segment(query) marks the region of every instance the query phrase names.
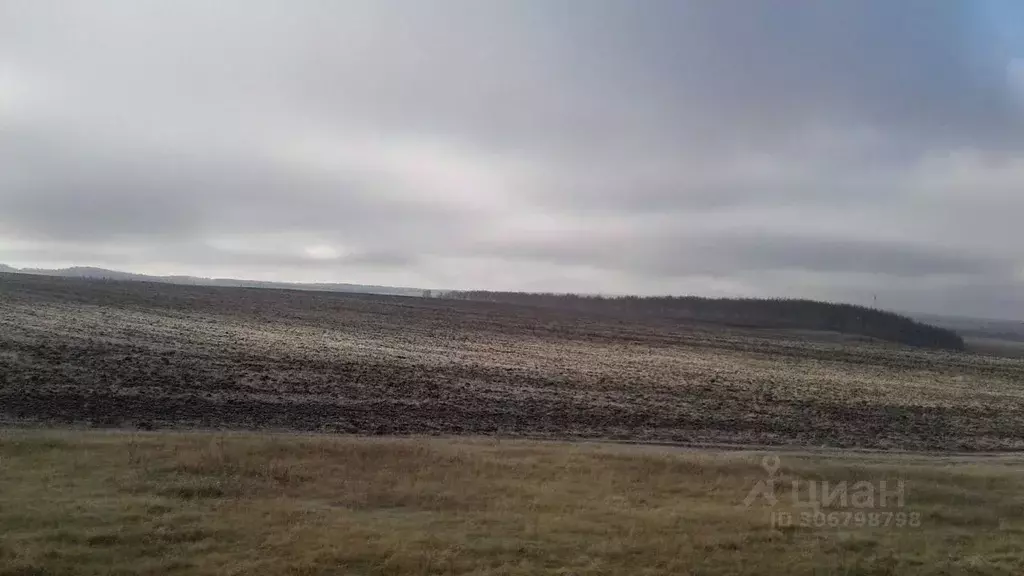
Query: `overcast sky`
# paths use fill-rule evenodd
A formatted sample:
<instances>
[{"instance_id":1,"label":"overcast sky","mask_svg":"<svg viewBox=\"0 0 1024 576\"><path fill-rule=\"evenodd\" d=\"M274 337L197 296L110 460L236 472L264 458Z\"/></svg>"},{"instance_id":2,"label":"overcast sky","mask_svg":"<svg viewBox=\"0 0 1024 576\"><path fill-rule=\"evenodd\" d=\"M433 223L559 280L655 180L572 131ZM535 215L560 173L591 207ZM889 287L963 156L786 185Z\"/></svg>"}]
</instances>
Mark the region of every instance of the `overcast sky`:
<instances>
[{"instance_id":1,"label":"overcast sky","mask_svg":"<svg viewBox=\"0 0 1024 576\"><path fill-rule=\"evenodd\" d=\"M0 1L0 262L21 266L93 265L145 273L467 288L624 293L815 297L900 309L1024 320L1024 3L945 0L692 0L479 0Z\"/></svg>"}]
</instances>

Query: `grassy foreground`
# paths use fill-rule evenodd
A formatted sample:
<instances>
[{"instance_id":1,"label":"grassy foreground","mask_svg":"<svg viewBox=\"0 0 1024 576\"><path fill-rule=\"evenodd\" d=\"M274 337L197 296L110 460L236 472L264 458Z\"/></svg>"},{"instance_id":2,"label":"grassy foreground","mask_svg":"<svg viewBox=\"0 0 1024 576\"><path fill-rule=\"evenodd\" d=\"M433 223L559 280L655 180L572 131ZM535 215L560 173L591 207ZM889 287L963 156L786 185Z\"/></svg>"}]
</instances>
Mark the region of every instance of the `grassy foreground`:
<instances>
[{"instance_id":1,"label":"grassy foreground","mask_svg":"<svg viewBox=\"0 0 1024 576\"><path fill-rule=\"evenodd\" d=\"M0 575L71 574L543 574L1024 574L1024 459L782 453L776 477L782 482L904 482L904 508L887 511L919 514L920 526L863 525L771 527L771 510L795 510L789 491L780 490L777 508L742 504L754 485L767 477L760 453L718 453L635 446L583 445L488 440L392 439L314 436L195 433L124 433L0 430Z\"/></svg>"}]
</instances>

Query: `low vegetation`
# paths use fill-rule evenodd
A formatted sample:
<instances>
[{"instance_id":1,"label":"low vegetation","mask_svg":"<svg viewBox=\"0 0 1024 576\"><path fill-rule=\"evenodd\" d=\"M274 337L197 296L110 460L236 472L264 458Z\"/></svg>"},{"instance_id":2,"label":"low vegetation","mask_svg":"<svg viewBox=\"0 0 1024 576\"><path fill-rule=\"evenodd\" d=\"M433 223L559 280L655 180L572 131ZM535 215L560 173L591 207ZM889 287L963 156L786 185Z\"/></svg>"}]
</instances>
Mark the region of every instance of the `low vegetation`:
<instances>
[{"instance_id":1,"label":"low vegetation","mask_svg":"<svg viewBox=\"0 0 1024 576\"><path fill-rule=\"evenodd\" d=\"M850 509L834 506L817 509L826 522L798 520L813 508L794 507L781 489L775 508L760 500L744 506L747 496L766 476L761 454L469 439L375 439L347 437L197 433L122 433L7 430L0 433L0 576L39 574L202 574L529 575L810 575L815 574L892 575L941 574L1012 575L1024 573L1024 500L1019 492L1021 459L779 453L778 483L904 482L903 500L858 512L881 515L862 523L843 520ZM772 513L794 512L794 525L772 527ZM912 516L911 522L886 521L886 514Z\"/></svg>"}]
</instances>

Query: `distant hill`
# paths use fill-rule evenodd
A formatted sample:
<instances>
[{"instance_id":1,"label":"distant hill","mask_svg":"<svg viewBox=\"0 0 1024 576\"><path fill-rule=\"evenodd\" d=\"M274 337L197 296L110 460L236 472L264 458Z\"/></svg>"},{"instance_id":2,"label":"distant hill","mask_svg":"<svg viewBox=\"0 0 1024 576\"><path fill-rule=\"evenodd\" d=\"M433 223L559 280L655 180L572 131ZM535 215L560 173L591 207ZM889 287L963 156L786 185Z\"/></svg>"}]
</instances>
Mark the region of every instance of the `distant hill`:
<instances>
[{"instance_id":1,"label":"distant hill","mask_svg":"<svg viewBox=\"0 0 1024 576\"><path fill-rule=\"evenodd\" d=\"M925 314L918 314L916 319L938 326L954 330L963 336L968 337L997 339L1018 342L1024 342L1024 322L1012 320L1005 320Z\"/></svg>"},{"instance_id":2,"label":"distant hill","mask_svg":"<svg viewBox=\"0 0 1024 576\"><path fill-rule=\"evenodd\" d=\"M195 277L191 276L157 276L138 274L93 267L76 267L57 269L26 268L20 269L0 264L0 272L65 277L130 281L140 281L188 285L285 289L374 294L408 296L423 296L429 292L422 289L399 287L337 283L300 283L272 282L232 279Z\"/></svg>"},{"instance_id":3,"label":"distant hill","mask_svg":"<svg viewBox=\"0 0 1024 576\"><path fill-rule=\"evenodd\" d=\"M633 296L609 297L594 295L478 291L433 291L414 288L338 283L292 283L184 276L154 276L90 267L75 267L59 269L14 268L0 263L0 272L81 278L152 282L187 285L283 289L406 296L434 296L458 299L511 303L599 313L609 313L627 317L638 315L760 328L823 330L863 336L920 347L956 350L965 350L964 335L1024 340L1024 324L934 316L934 322L925 322L892 312L847 304L791 299L717 299L692 296L646 297Z\"/></svg>"},{"instance_id":4,"label":"distant hill","mask_svg":"<svg viewBox=\"0 0 1024 576\"><path fill-rule=\"evenodd\" d=\"M930 325L896 313L848 304L796 299L721 299L690 296L682 297L609 297L568 294L548 294L480 291L463 291L442 294L449 298L523 304L561 309L613 314L628 317L644 316L714 323L745 327L820 330L853 334L918 347L957 350L965 350L965 341L953 330Z\"/></svg>"}]
</instances>

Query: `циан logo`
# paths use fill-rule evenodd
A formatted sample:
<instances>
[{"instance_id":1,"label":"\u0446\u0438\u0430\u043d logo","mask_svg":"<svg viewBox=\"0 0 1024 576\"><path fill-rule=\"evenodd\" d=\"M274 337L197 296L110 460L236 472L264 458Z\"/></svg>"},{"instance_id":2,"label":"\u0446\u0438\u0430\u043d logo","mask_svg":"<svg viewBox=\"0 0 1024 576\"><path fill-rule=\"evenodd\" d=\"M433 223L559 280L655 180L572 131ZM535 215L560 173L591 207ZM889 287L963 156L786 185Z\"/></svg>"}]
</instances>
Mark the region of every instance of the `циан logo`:
<instances>
[{"instance_id":1,"label":"\u0446\u0438\u0430\u043d logo","mask_svg":"<svg viewBox=\"0 0 1024 576\"><path fill-rule=\"evenodd\" d=\"M799 526L810 527L919 527L921 518L919 513L905 511L907 488L903 479L871 481L862 480L854 482L790 478L787 483L781 477L781 459L776 455L766 455L760 463L768 477L760 479L743 500L743 508L751 509L759 500L766 507L771 509L771 522L773 527ZM787 505L785 510L778 510L780 503Z\"/></svg>"}]
</instances>

